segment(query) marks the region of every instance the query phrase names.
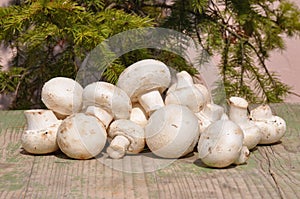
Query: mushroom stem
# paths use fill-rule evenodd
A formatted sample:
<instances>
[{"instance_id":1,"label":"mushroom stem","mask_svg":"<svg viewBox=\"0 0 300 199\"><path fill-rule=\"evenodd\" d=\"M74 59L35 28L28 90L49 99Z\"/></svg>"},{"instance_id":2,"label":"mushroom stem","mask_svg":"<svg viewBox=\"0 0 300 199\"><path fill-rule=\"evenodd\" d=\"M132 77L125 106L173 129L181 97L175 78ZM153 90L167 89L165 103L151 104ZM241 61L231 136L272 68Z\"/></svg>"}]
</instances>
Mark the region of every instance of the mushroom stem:
<instances>
[{"instance_id":1,"label":"mushroom stem","mask_svg":"<svg viewBox=\"0 0 300 199\"><path fill-rule=\"evenodd\" d=\"M233 121L239 124L244 123L249 121L248 112L247 113L247 108L243 108L234 106L231 106L230 109L229 114L229 118Z\"/></svg>"},{"instance_id":2,"label":"mushroom stem","mask_svg":"<svg viewBox=\"0 0 300 199\"><path fill-rule=\"evenodd\" d=\"M244 123L249 121L248 113L247 109L248 105L248 102L242 98L236 97L231 97L229 100L230 109L229 114L229 118L233 121L239 124Z\"/></svg>"},{"instance_id":3,"label":"mushroom stem","mask_svg":"<svg viewBox=\"0 0 300 199\"><path fill-rule=\"evenodd\" d=\"M156 110L162 107L164 107L164 103L160 93L158 90L154 90L147 93L140 95L138 99L139 102L142 106L146 112L146 113L150 115Z\"/></svg>"},{"instance_id":4,"label":"mushroom stem","mask_svg":"<svg viewBox=\"0 0 300 199\"><path fill-rule=\"evenodd\" d=\"M249 147L243 146L240 152L240 153L239 157L235 160L234 164L238 165L246 163L246 162L249 158L250 154L250 152L248 148Z\"/></svg>"},{"instance_id":5,"label":"mushroom stem","mask_svg":"<svg viewBox=\"0 0 300 199\"><path fill-rule=\"evenodd\" d=\"M49 110L37 109L33 110L30 110L24 111L24 114L26 118L27 122L27 130L36 130L45 129L54 124L58 122L58 120L54 114L53 111Z\"/></svg>"},{"instance_id":6,"label":"mushroom stem","mask_svg":"<svg viewBox=\"0 0 300 199\"><path fill-rule=\"evenodd\" d=\"M220 119L224 113L224 109L220 106L213 104L206 104L206 106L204 106L204 108L202 112L203 115L208 119L213 122L214 121L216 121Z\"/></svg>"},{"instance_id":7,"label":"mushroom stem","mask_svg":"<svg viewBox=\"0 0 300 199\"><path fill-rule=\"evenodd\" d=\"M137 104L133 104L132 109L130 116L130 120L134 122L142 127L145 127L146 126L148 121L147 118L146 114L144 110L141 106L140 104L136 103Z\"/></svg>"},{"instance_id":8,"label":"mushroom stem","mask_svg":"<svg viewBox=\"0 0 300 199\"><path fill-rule=\"evenodd\" d=\"M113 118L112 114L109 113L103 109L100 108L95 106L88 106L85 113L88 115L94 116L95 117L101 121L106 129L107 129L110 123L113 119Z\"/></svg>"},{"instance_id":9,"label":"mushroom stem","mask_svg":"<svg viewBox=\"0 0 300 199\"><path fill-rule=\"evenodd\" d=\"M190 87L194 85L192 77L185 71L183 71L181 72L176 74L177 78L177 89L186 87Z\"/></svg>"},{"instance_id":10,"label":"mushroom stem","mask_svg":"<svg viewBox=\"0 0 300 199\"><path fill-rule=\"evenodd\" d=\"M111 142L109 147L107 148L107 152L110 157L114 159L118 159L123 157L125 155L126 151L130 144L130 142L125 136L121 135L117 135L117 136L113 138Z\"/></svg>"}]
</instances>

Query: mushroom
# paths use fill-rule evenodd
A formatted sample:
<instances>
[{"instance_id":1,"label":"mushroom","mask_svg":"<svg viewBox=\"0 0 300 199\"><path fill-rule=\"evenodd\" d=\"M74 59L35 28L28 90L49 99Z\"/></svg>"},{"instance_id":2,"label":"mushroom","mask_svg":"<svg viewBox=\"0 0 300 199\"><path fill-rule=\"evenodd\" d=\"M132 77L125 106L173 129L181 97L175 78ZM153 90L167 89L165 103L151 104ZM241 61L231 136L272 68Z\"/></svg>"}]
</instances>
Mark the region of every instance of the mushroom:
<instances>
[{"instance_id":1,"label":"mushroom","mask_svg":"<svg viewBox=\"0 0 300 199\"><path fill-rule=\"evenodd\" d=\"M112 84L105 82L95 82L86 86L83 91L83 109L87 114L95 116L103 122L105 128L109 128L108 127L110 123L113 119L129 119L132 107L130 99L125 92L121 89L117 87Z\"/></svg>"},{"instance_id":2,"label":"mushroom","mask_svg":"<svg viewBox=\"0 0 300 199\"><path fill-rule=\"evenodd\" d=\"M192 78L186 71L183 71L176 74L177 79L177 83L173 84L168 91L165 99L165 103L166 105L171 104L176 104L183 105L187 106L191 110L196 113L201 111L206 103L208 99L206 95L208 94L206 93L202 94L203 89L202 85L198 85L193 83L193 79Z\"/></svg>"},{"instance_id":3,"label":"mushroom","mask_svg":"<svg viewBox=\"0 0 300 199\"><path fill-rule=\"evenodd\" d=\"M224 111L224 108L218 105L211 103L209 103L204 106L203 110L194 114L197 116L199 123L199 128L200 134L211 124L221 119L226 119L226 115Z\"/></svg>"},{"instance_id":4,"label":"mushroom","mask_svg":"<svg viewBox=\"0 0 300 199\"><path fill-rule=\"evenodd\" d=\"M101 152L105 145L107 137L106 129L102 123L99 119L93 116L82 113L75 113L63 120L63 121L59 127L57 135L57 142L59 147L64 154L71 158L78 159L89 159L96 156Z\"/></svg>"},{"instance_id":5,"label":"mushroom","mask_svg":"<svg viewBox=\"0 0 300 199\"><path fill-rule=\"evenodd\" d=\"M108 135L112 140L108 148L107 147L107 152L110 157L114 159L122 158L125 154L126 153L132 154L136 154L140 152L144 149L145 145L145 140L144 129L139 125L132 121L123 119L119 119L121 120L116 120L112 122L109 128Z\"/></svg>"},{"instance_id":6,"label":"mushroom","mask_svg":"<svg viewBox=\"0 0 300 199\"><path fill-rule=\"evenodd\" d=\"M31 110L24 111L24 114L27 121L27 130L24 131L21 137L21 143L23 148L28 152L34 154L45 154L53 152L59 149L56 140L57 130L61 122L61 121L56 118L54 114L51 110L35 109Z\"/></svg>"},{"instance_id":7,"label":"mushroom","mask_svg":"<svg viewBox=\"0 0 300 199\"><path fill-rule=\"evenodd\" d=\"M232 164L244 164L249 157L250 153L247 147L243 145L243 141L244 135L242 129L238 125L233 122L229 120L219 120L209 125L201 135L198 144L198 149L199 157L203 163L210 167L221 168L226 167Z\"/></svg>"},{"instance_id":8,"label":"mushroom","mask_svg":"<svg viewBox=\"0 0 300 199\"><path fill-rule=\"evenodd\" d=\"M62 119L72 114L80 111L82 107L82 95L83 89L81 85L74 80L69 78L63 77L55 77L46 82L43 86L41 95L43 103L45 104L47 108L54 111Z\"/></svg>"},{"instance_id":9,"label":"mushroom","mask_svg":"<svg viewBox=\"0 0 300 199\"><path fill-rule=\"evenodd\" d=\"M244 141L243 145L247 146L249 150L252 149L260 142L261 138L261 130L256 126L254 122L250 120L248 113L248 102L244 99L240 97L230 97L229 100L230 109L229 112L229 119L231 120L240 126L243 131L244 135Z\"/></svg>"},{"instance_id":10,"label":"mushroom","mask_svg":"<svg viewBox=\"0 0 300 199\"><path fill-rule=\"evenodd\" d=\"M191 110L185 106L173 104L167 105L157 110L151 115L145 128L146 143L149 148L155 155L166 158L178 158L192 152L194 148L197 143L199 135L198 124L197 118Z\"/></svg>"},{"instance_id":11,"label":"mushroom","mask_svg":"<svg viewBox=\"0 0 300 199\"><path fill-rule=\"evenodd\" d=\"M167 66L163 63L157 60L150 59L146 59L137 62L131 65L122 72L118 79L117 86L124 90L130 98L132 102L139 102L146 112L149 115L156 110L164 106L164 103L161 94L163 92L167 89L171 81L171 75L169 70Z\"/></svg>"},{"instance_id":12,"label":"mushroom","mask_svg":"<svg viewBox=\"0 0 300 199\"><path fill-rule=\"evenodd\" d=\"M132 108L130 116L130 120L138 124L143 128L147 125L148 120L147 115L145 111L141 106L140 104L136 103L135 102L132 106Z\"/></svg>"},{"instance_id":13,"label":"mushroom","mask_svg":"<svg viewBox=\"0 0 300 199\"><path fill-rule=\"evenodd\" d=\"M271 106L265 105L261 105L251 111L250 116L251 119L255 124L259 128L260 128L262 136L260 141L259 144L270 144L278 142L284 135L286 131L286 122L282 118L278 116L274 116L270 107Z\"/></svg>"}]
</instances>

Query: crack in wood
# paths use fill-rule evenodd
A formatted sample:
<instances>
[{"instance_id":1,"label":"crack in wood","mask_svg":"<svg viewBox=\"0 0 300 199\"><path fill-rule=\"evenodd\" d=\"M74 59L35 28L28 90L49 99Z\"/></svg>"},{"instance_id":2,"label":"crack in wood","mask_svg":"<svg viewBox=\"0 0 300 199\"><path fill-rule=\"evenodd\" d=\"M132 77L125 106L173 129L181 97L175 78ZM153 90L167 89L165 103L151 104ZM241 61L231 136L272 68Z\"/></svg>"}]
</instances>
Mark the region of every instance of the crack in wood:
<instances>
[{"instance_id":1,"label":"crack in wood","mask_svg":"<svg viewBox=\"0 0 300 199\"><path fill-rule=\"evenodd\" d=\"M284 199L284 197L281 189L278 182L277 181L277 180L274 173L271 168L271 161L269 155L266 150L264 151L267 159L268 165L268 172L272 179L275 185L275 186L280 198L283 199ZM273 154L274 152L272 148L271 146L270 148L272 152Z\"/></svg>"},{"instance_id":2,"label":"crack in wood","mask_svg":"<svg viewBox=\"0 0 300 199\"><path fill-rule=\"evenodd\" d=\"M26 194L27 195L31 180L31 178L33 173L33 169L36 161L36 157L34 157L30 171L28 181L26 184L26 187L24 193L24 198L26 198Z\"/></svg>"}]
</instances>

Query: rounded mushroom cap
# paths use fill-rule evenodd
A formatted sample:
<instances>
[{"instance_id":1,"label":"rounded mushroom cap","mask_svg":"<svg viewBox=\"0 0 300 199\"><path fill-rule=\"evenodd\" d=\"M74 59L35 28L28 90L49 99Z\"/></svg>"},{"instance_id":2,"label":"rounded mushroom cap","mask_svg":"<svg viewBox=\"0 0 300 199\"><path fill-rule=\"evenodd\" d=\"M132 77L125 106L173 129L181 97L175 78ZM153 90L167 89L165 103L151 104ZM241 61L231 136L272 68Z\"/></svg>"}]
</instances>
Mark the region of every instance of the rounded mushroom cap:
<instances>
[{"instance_id":1,"label":"rounded mushroom cap","mask_svg":"<svg viewBox=\"0 0 300 199\"><path fill-rule=\"evenodd\" d=\"M57 131L61 121L57 121L56 124L51 125L44 129L41 129L27 130L22 134L21 141L22 147L28 152L34 154L45 154L57 151L58 150L57 139Z\"/></svg>"},{"instance_id":2,"label":"rounded mushroom cap","mask_svg":"<svg viewBox=\"0 0 300 199\"><path fill-rule=\"evenodd\" d=\"M249 120L248 121L248 122L238 124L241 128L243 132L244 136L244 138L243 145L247 147L248 147L249 150L254 148L261 140L262 134L261 130L255 124L255 123Z\"/></svg>"},{"instance_id":3,"label":"rounded mushroom cap","mask_svg":"<svg viewBox=\"0 0 300 199\"><path fill-rule=\"evenodd\" d=\"M144 149L145 145L145 136L144 129L139 125L132 121L123 119L113 121L109 127L108 136L113 139L116 135L121 135L127 138L130 142L127 152L132 153L138 153Z\"/></svg>"},{"instance_id":4,"label":"rounded mushroom cap","mask_svg":"<svg viewBox=\"0 0 300 199\"><path fill-rule=\"evenodd\" d=\"M157 60L151 59L146 59L137 62L131 65L122 72L118 79L117 86L124 90L131 99L133 103L134 102L138 101L138 96L139 96L153 90L157 90L161 93L168 87L171 81L171 75L169 70L167 66L162 62Z\"/></svg>"},{"instance_id":5,"label":"rounded mushroom cap","mask_svg":"<svg viewBox=\"0 0 300 199\"><path fill-rule=\"evenodd\" d=\"M107 136L105 127L103 125L98 119L92 116L81 113L77 113L68 117L63 121L58 130L57 137L57 142L59 147L62 151L64 153L69 157L76 159L89 159L95 156L101 152L105 145Z\"/></svg>"},{"instance_id":6,"label":"rounded mushroom cap","mask_svg":"<svg viewBox=\"0 0 300 199\"><path fill-rule=\"evenodd\" d=\"M177 82L171 86L168 90L165 100L165 105L171 104L175 104L184 105L191 109L194 113L200 112L208 101L208 91L204 86L200 85L194 84L191 75L189 74L185 71L182 71L176 74L177 80Z\"/></svg>"},{"instance_id":7,"label":"rounded mushroom cap","mask_svg":"<svg viewBox=\"0 0 300 199\"><path fill-rule=\"evenodd\" d=\"M151 151L156 155L161 157L168 158L178 158L192 151L197 142L199 135L198 122L197 118L192 111L185 106L178 105L172 104L173 105L168 105L154 112L150 117L148 123L145 128L146 142Z\"/></svg>"},{"instance_id":8,"label":"rounded mushroom cap","mask_svg":"<svg viewBox=\"0 0 300 199\"><path fill-rule=\"evenodd\" d=\"M240 152L242 148L243 142L243 137L244 139L243 133L241 129L238 125L233 122L229 120L220 120L213 123L209 126L205 130L201 135L198 144L198 148L199 158L207 165L213 167L217 167L219 168L228 166L233 163L234 163L237 158L239 158Z\"/></svg>"},{"instance_id":9,"label":"rounded mushroom cap","mask_svg":"<svg viewBox=\"0 0 300 199\"><path fill-rule=\"evenodd\" d=\"M273 118L272 110L271 109L269 105L261 105L257 107L250 112L250 118L255 121L259 121L272 120Z\"/></svg>"},{"instance_id":10,"label":"rounded mushroom cap","mask_svg":"<svg viewBox=\"0 0 300 199\"><path fill-rule=\"evenodd\" d=\"M128 119L130 116L130 114L132 107L130 99L126 93L121 89L117 87L112 84L105 82L95 82L86 86L83 91L83 109L87 108L89 106L95 106L103 109L107 112L111 114L116 119Z\"/></svg>"},{"instance_id":11,"label":"rounded mushroom cap","mask_svg":"<svg viewBox=\"0 0 300 199\"><path fill-rule=\"evenodd\" d=\"M55 77L46 82L43 87L41 95L43 103L47 106L46 107L62 115L70 115L73 113L79 112L81 110L82 106L82 95L83 89L81 85L74 80L69 78L63 77Z\"/></svg>"},{"instance_id":12,"label":"rounded mushroom cap","mask_svg":"<svg viewBox=\"0 0 300 199\"><path fill-rule=\"evenodd\" d=\"M200 91L194 86L190 86L188 87L184 87L180 88L168 93L165 99L165 103L166 105L173 104L183 105L187 106L191 110L196 113L201 111L206 103L206 100Z\"/></svg>"},{"instance_id":13,"label":"rounded mushroom cap","mask_svg":"<svg viewBox=\"0 0 300 199\"><path fill-rule=\"evenodd\" d=\"M273 120L259 121L254 121L255 125L261 130L261 136L262 136L260 141L259 144L272 144L278 142L284 135L286 131L286 125L285 121L281 118L277 116L275 116L274 115Z\"/></svg>"}]
</instances>

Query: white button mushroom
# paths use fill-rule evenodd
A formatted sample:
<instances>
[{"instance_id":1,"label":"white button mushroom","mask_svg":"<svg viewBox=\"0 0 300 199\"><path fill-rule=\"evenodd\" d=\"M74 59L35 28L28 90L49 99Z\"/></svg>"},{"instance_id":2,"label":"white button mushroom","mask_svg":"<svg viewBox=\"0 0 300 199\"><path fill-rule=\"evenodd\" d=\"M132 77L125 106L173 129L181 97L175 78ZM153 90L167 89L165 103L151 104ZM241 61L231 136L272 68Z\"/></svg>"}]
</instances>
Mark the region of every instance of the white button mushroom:
<instances>
[{"instance_id":1,"label":"white button mushroom","mask_svg":"<svg viewBox=\"0 0 300 199\"><path fill-rule=\"evenodd\" d=\"M201 86L193 83L193 79L192 78L186 71L183 71L176 74L177 79L177 83L168 90L165 100L165 105L172 104L184 105L186 106L191 110L196 113L201 111L206 103L207 103L207 99L201 91L203 90Z\"/></svg>"},{"instance_id":2,"label":"white button mushroom","mask_svg":"<svg viewBox=\"0 0 300 199\"><path fill-rule=\"evenodd\" d=\"M60 117L64 118L67 116L80 111L82 107L82 95L83 89L81 85L74 80L69 78L63 77L55 77L46 82L43 87L41 95L43 103L45 104L47 108L53 110L56 114L57 112Z\"/></svg>"},{"instance_id":3,"label":"white button mushroom","mask_svg":"<svg viewBox=\"0 0 300 199\"><path fill-rule=\"evenodd\" d=\"M147 125L148 119L147 115L145 111L141 106L139 103L134 103L132 106L132 108L130 116L130 120L140 125L140 126L144 128Z\"/></svg>"},{"instance_id":4,"label":"white button mushroom","mask_svg":"<svg viewBox=\"0 0 300 199\"><path fill-rule=\"evenodd\" d=\"M232 121L228 120L220 120L213 123L201 134L198 144L198 149L199 157L203 163L211 167L221 168L226 167L232 164L244 164L249 157L250 153L247 147L243 146L243 140L244 136L242 131L240 127Z\"/></svg>"},{"instance_id":5,"label":"white button mushroom","mask_svg":"<svg viewBox=\"0 0 300 199\"><path fill-rule=\"evenodd\" d=\"M21 143L23 148L28 152L34 154L45 154L53 152L59 149L56 140L57 130L62 120L58 120L55 116L54 113L50 110L34 109L36 110L30 110L24 111L25 116L27 121L27 130L23 132L21 139Z\"/></svg>"},{"instance_id":6,"label":"white button mushroom","mask_svg":"<svg viewBox=\"0 0 300 199\"><path fill-rule=\"evenodd\" d=\"M139 102L145 110L147 114L150 114L156 110L164 106L164 103L162 98L161 93L168 88L171 81L171 75L169 70L167 66L163 63L157 60L150 59L146 59L137 62L131 65L122 72L118 79L117 86L124 90L128 95L131 99L132 102Z\"/></svg>"},{"instance_id":7,"label":"white button mushroom","mask_svg":"<svg viewBox=\"0 0 300 199\"><path fill-rule=\"evenodd\" d=\"M172 104L157 110L151 115L145 128L146 143L149 148L155 155L166 158L178 158L192 152L194 148L197 143L199 135L198 124L197 118L192 111L185 106Z\"/></svg>"},{"instance_id":8,"label":"white button mushroom","mask_svg":"<svg viewBox=\"0 0 300 199\"><path fill-rule=\"evenodd\" d=\"M204 106L203 110L195 114L197 117L199 121L199 128L200 134L211 124L223 118L225 119L226 115L224 112L224 108L218 105L211 103L211 104L209 103Z\"/></svg>"},{"instance_id":9,"label":"white button mushroom","mask_svg":"<svg viewBox=\"0 0 300 199\"><path fill-rule=\"evenodd\" d=\"M270 144L278 142L284 135L286 131L286 123L282 118L278 116L274 116L270 107L271 106L265 105L261 105L251 111L250 116L250 117L254 122L261 130L262 137L259 143L262 144Z\"/></svg>"},{"instance_id":10,"label":"white button mushroom","mask_svg":"<svg viewBox=\"0 0 300 199\"><path fill-rule=\"evenodd\" d=\"M83 110L85 110L87 114L93 115L102 121L105 127L107 128L113 119L129 119L132 107L130 99L126 93L121 89L117 87L112 84L105 82L95 82L86 86L83 91Z\"/></svg>"},{"instance_id":11,"label":"white button mushroom","mask_svg":"<svg viewBox=\"0 0 300 199\"><path fill-rule=\"evenodd\" d=\"M261 130L257 127L253 121L250 121L247 108L248 108L248 102L244 99L240 97L230 97L229 100L230 109L229 112L229 119L231 120L240 126L243 131L244 135L244 141L243 145L247 146L249 150L252 149L260 142L262 134L261 135Z\"/></svg>"},{"instance_id":12,"label":"white button mushroom","mask_svg":"<svg viewBox=\"0 0 300 199\"><path fill-rule=\"evenodd\" d=\"M58 130L57 137L57 142L59 147L64 154L71 158L78 159L89 159L96 156L101 152L105 145L107 136L106 130L104 126L100 120L93 116L88 115L83 113L76 113L63 120Z\"/></svg>"},{"instance_id":13,"label":"white button mushroom","mask_svg":"<svg viewBox=\"0 0 300 199\"><path fill-rule=\"evenodd\" d=\"M115 159L120 158L122 158L125 154L126 153L132 154L136 154L140 152L144 149L145 145L145 140L144 129L139 125L132 121L128 120L120 119L121 120L116 120L112 122L109 128L108 135L112 140L108 148L107 147L107 152L110 157Z\"/></svg>"}]
</instances>

